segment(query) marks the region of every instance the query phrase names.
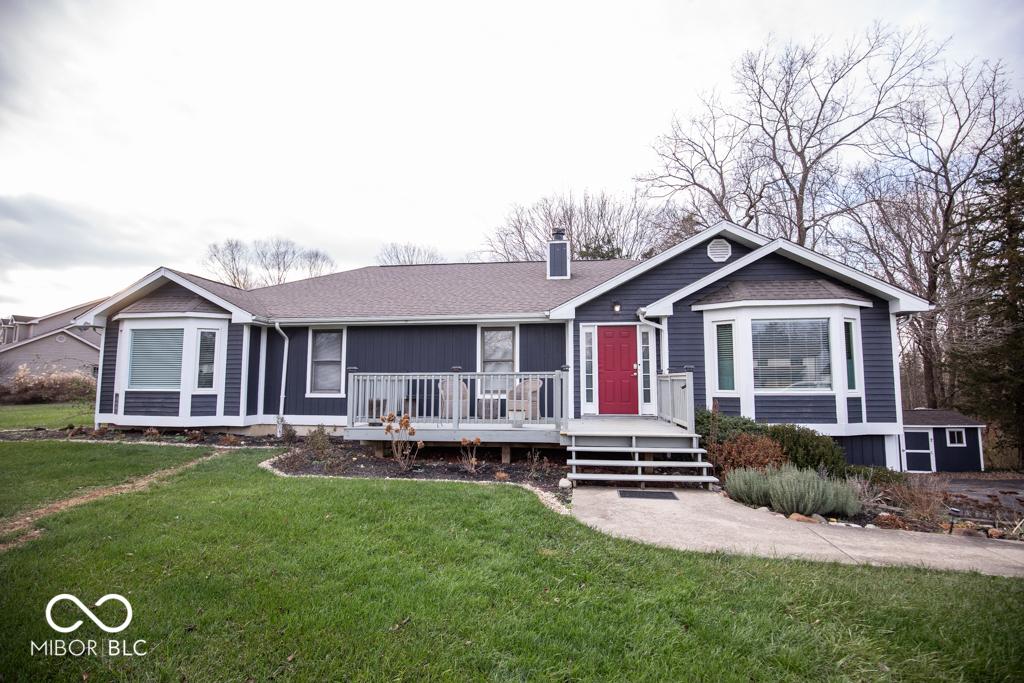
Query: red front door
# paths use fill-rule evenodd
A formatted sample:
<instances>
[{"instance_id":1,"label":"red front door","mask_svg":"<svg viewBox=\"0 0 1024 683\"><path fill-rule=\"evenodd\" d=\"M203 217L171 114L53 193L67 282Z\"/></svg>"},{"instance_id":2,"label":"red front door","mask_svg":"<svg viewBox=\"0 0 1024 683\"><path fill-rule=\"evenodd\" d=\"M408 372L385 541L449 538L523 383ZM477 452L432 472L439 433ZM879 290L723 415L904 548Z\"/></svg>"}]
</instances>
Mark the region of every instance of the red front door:
<instances>
[{"instance_id":1,"label":"red front door","mask_svg":"<svg viewBox=\"0 0 1024 683\"><path fill-rule=\"evenodd\" d=\"M636 326L598 326L598 378L599 414L638 414L637 355Z\"/></svg>"}]
</instances>

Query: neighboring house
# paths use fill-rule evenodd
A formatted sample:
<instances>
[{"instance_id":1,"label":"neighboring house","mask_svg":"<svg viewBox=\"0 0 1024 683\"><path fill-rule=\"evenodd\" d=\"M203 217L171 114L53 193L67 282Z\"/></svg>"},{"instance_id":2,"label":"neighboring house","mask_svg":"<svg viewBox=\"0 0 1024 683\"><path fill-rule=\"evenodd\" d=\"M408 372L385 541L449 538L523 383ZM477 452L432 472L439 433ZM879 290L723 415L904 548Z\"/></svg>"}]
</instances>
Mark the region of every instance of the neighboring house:
<instances>
[{"instance_id":1,"label":"neighboring house","mask_svg":"<svg viewBox=\"0 0 1024 683\"><path fill-rule=\"evenodd\" d=\"M928 301L782 238L772 240L729 223L720 223L645 261L571 261L564 236L554 235L546 262L484 263L368 267L260 289L244 290L163 267L80 316L79 322L104 328L96 421L120 425L243 428L287 423L344 427L345 439L383 440L378 421L383 412L410 412L419 438L438 442L478 436L487 444L559 444L569 446L573 479L709 481L693 422L694 408L718 405L722 412L767 422L804 424L838 439L850 460L900 469L903 428L895 318L930 309ZM592 472L627 464L624 473Z\"/></svg>"},{"instance_id":2,"label":"neighboring house","mask_svg":"<svg viewBox=\"0 0 1024 683\"><path fill-rule=\"evenodd\" d=\"M79 329L73 321L76 317L88 311L102 300L95 300L43 316L37 317L18 315L0 319L0 383L10 380L23 364L33 373L61 371L82 373L94 377L98 375L99 359L99 347L102 337L101 331L91 328Z\"/></svg>"},{"instance_id":3,"label":"neighboring house","mask_svg":"<svg viewBox=\"0 0 1024 683\"><path fill-rule=\"evenodd\" d=\"M952 410L918 408L903 411L904 433L904 458L901 469L915 472L960 471L984 471L984 459L982 434L985 424Z\"/></svg>"}]
</instances>

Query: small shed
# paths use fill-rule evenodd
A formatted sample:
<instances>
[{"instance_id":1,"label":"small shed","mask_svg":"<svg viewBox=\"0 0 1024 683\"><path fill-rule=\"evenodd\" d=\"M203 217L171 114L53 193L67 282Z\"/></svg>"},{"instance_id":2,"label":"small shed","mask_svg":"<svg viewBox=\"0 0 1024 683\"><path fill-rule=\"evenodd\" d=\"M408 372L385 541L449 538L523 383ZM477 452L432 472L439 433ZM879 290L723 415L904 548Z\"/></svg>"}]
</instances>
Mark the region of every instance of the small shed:
<instances>
[{"instance_id":1,"label":"small shed","mask_svg":"<svg viewBox=\"0 0 1024 683\"><path fill-rule=\"evenodd\" d=\"M984 459L981 432L985 424L953 410L916 408L903 411L904 430L902 447L903 469L912 472L971 471L984 471Z\"/></svg>"}]
</instances>

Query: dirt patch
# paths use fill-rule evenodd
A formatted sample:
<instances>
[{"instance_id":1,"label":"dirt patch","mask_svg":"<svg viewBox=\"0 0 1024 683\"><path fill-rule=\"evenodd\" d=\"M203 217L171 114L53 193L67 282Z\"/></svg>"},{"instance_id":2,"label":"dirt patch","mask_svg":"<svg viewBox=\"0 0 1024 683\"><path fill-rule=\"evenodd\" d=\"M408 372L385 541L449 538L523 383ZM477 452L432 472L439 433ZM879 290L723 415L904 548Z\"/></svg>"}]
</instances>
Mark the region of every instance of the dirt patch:
<instances>
[{"instance_id":1,"label":"dirt patch","mask_svg":"<svg viewBox=\"0 0 1024 683\"><path fill-rule=\"evenodd\" d=\"M536 463L519 453L512 463L502 465L498 452L485 454L483 449L478 453L486 458L478 465L476 474L467 473L458 461L458 450L444 448L425 448L409 470L403 472L394 459L377 457L371 447L345 444L333 447L321 457L306 449L298 448L272 461L271 467L285 474L390 479L439 480L484 483L491 482L529 485L553 496L564 505L571 499L571 489L560 489L557 484L567 473L564 451L539 451Z\"/></svg>"},{"instance_id":2,"label":"dirt patch","mask_svg":"<svg viewBox=\"0 0 1024 683\"><path fill-rule=\"evenodd\" d=\"M161 470L115 485L94 488L80 495L57 501L29 511L21 513L10 519L0 521L0 537L15 536L10 540L0 543L0 553L36 538L43 533L43 529L31 528L38 520L70 508L79 506L92 501L114 495L142 491L155 482L168 478L194 466L223 454L226 451L217 451L210 455L202 457L174 467Z\"/></svg>"}]
</instances>

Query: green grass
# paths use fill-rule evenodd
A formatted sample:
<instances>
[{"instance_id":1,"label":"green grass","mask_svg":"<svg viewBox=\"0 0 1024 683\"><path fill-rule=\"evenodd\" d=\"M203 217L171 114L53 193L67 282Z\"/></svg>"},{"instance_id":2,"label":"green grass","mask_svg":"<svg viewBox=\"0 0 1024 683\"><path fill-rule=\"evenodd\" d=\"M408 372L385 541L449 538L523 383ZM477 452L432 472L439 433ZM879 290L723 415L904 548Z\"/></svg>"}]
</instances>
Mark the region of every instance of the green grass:
<instances>
[{"instance_id":1,"label":"green grass","mask_svg":"<svg viewBox=\"0 0 1024 683\"><path fill-rule=\"evenodd\" d=\"M41 538L0 556L0 672L6 679L173 680L729 680L1010 680L1024 672L1024 646L1019 629L1024 603L1024 581L904 568L877 568L679 552L612 539L543 508L533 495L512 487L377 480L281 479L254 466L267 452L238 451L212 460L140 493L109 498L51 517ZM96 659L29 656L29 642L57 637L42 618L47 600L65 591L90 604L111 591L129 597L135 620L116 639L145 639L150 653L144 657ZM107 638L88 620L71 638ZM83 616L69 606L56 617L67 624ZM110 622L121 621L115 605L96 610Z\"/></svg>"},{"instance_id":2,"label":"green grass","mask_svg":"<svg viewBox=\"0 0 1024 683\"><path fill-rule=\"evenodd\" d=\"M159 446L116 444L105 445L55 441L0 442L0 518L53 501L72 496L86 488L120 483L128 479L195 459L209 452L205 449Z\"/></svg>"},{"instance_id":3,"label":"green grass","mask_svg":"<svg viewBox=\"0 0 1024 683\"><path fill-rule=\"evenodd\" d=\"M39 427L55 429L65 427L70 424L78 426L91 426L93 422L93 413L91 403L87 402L36 404L14 405L0 405L0 429L28 429Z\"/></svg>"}]
</instances>

